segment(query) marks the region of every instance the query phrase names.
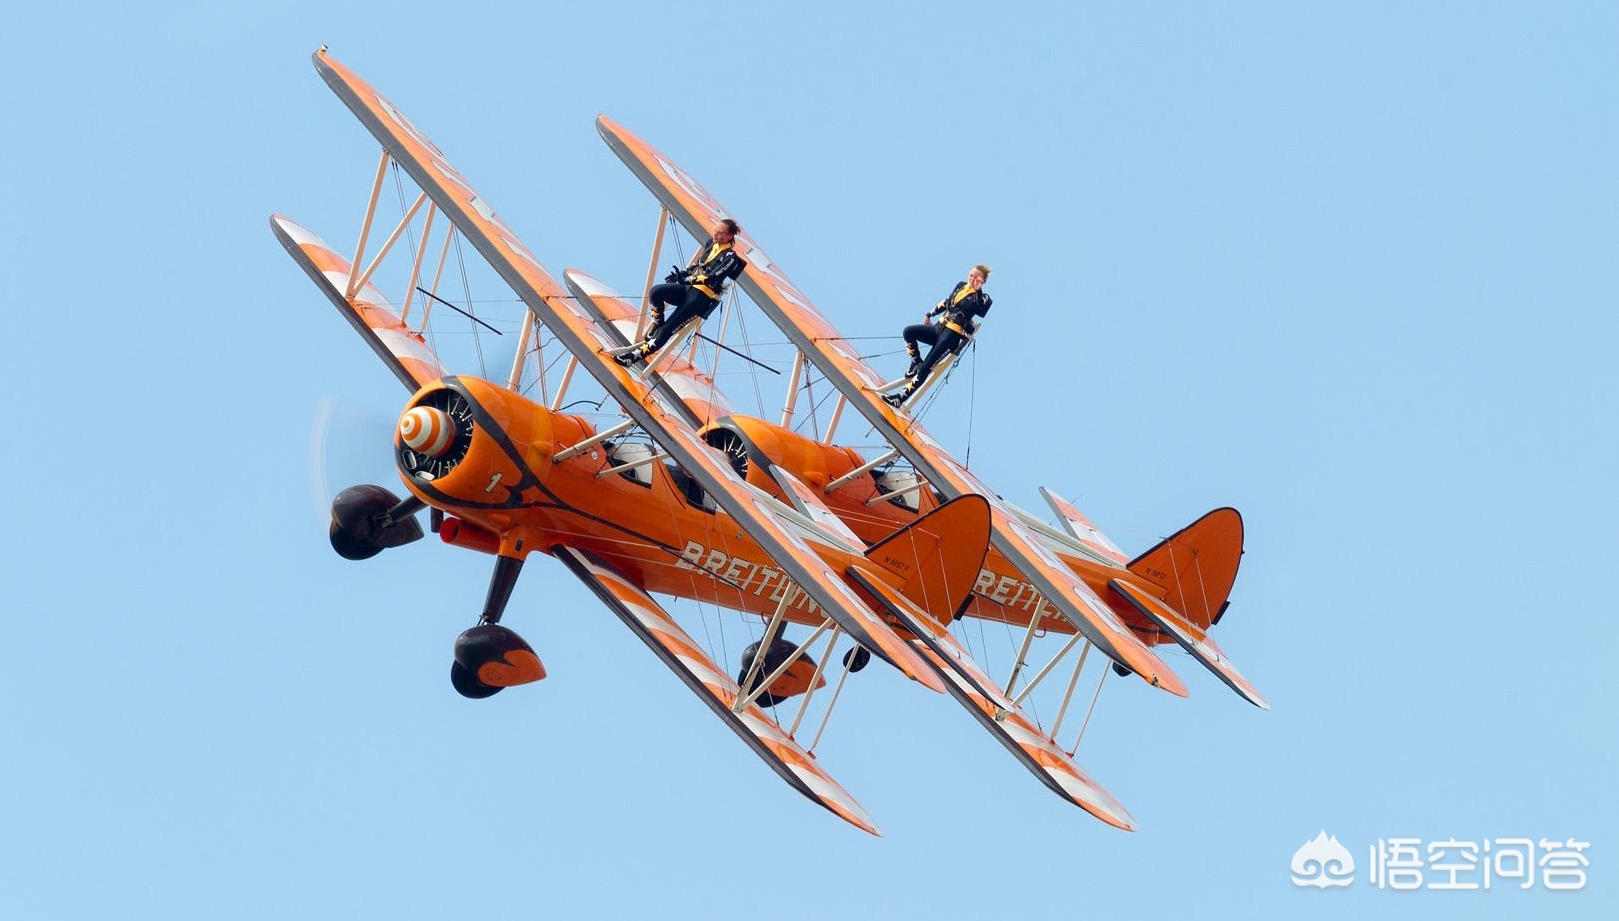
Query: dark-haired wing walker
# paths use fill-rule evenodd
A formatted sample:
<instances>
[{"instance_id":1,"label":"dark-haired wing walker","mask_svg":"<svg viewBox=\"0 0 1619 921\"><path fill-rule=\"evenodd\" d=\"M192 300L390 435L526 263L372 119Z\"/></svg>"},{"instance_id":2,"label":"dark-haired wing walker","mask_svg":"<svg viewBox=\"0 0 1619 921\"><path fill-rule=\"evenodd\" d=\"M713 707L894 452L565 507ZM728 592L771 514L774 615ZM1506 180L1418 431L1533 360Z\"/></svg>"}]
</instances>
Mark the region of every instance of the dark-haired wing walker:
<instances>
[{"instance_id":1,"label":"dark-haired wing walker","mask_svg":"<svg viewBox=\"0 0 1619 921\"><path fill-rule=\"evenodd\" d=\"M978 264L970 270L965 281L957 283L948 296L925 315L923 324L907 326L902 333L911 363L904 376L911 381L902 389L882 398L892 406L899 407L920 389L940 362L957 353L972 337L977 325L974 319L986 316L992 304L992 298L982 290L990 272L989 266ZM924 359L919 349L921 342L930 345L929 351ZM937 325L929 322L935 317L940 317Z\"/></svg>"},{"instance_id":2,"label":"dark-haired wing walker","mask_svg":"<svg viewBox=\"0 0 1619 921\"><path fill-rule=\"evenodd\" d=\"M649 292L650 315L647 337L634 348L615 357L619 363L628 366L641 362L660 349L691 320L708 318L720 304L726 284L737 278L748 265L734 249L734 239L741 229L733 219L725 218L717 222L711 231L711 240L697 251L686 268L673 270L665 279L665 283L655 286ZM665 314L672 305L672 312Z\"/></svg>"}]
</instances>

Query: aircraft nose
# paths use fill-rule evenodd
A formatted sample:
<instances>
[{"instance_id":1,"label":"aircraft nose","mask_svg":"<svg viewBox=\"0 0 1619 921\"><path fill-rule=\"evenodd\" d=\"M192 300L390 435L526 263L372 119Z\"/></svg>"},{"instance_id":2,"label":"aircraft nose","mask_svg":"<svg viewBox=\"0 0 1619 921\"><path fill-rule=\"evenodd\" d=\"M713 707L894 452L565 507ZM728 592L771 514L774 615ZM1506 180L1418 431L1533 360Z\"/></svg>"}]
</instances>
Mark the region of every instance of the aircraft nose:
<instances>
[{"instance_id":1,"label":"aircraft nose","mask_svg":"<svg viewBox=\"0 0 1619 921\"><path fill-rule=\"evenodd\" d=\"M455 427L452 418L443 410L428 406L416 406L407 411L401 418L398 429L401 440L412 450L430 457L441 457L447 453L454 439Z\"/></svg>"}]
</instances>

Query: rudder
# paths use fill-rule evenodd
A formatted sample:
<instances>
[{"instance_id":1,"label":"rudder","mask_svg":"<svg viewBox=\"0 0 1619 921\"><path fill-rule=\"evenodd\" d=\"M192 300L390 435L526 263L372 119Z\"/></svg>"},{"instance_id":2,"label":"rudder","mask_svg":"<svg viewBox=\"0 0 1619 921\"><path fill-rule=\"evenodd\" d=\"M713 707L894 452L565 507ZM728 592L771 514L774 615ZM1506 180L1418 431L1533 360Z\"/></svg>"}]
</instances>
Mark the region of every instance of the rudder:
<instances>
[{"instance_id":1,"label":"rudder","mask_svg":"<svg viewBox=\"0 0 1619 921\"><path fill-rule=\"evenodd\" d=\"M1166 592L1162 600L1204 631L1217 622L1225 610L1241 559L1244 532L1241 515L1236 509L1226 507L1213 510L1131 561L1127 567L1132 574L1147 580Z\"/></svg>"},{"instance_id":2,"label":"rudder","mask_svg":"<svg viewBox=\"0 0 1619 921\"><path fill-rule=\"evenodd\" d=\"M982 496L970 494L957 497L870 547L866 555L869 560L904 579L899 591L943 625L950 623L967 604L988 550L991 527L989 504Z\"/></svg>"}]
</instances>

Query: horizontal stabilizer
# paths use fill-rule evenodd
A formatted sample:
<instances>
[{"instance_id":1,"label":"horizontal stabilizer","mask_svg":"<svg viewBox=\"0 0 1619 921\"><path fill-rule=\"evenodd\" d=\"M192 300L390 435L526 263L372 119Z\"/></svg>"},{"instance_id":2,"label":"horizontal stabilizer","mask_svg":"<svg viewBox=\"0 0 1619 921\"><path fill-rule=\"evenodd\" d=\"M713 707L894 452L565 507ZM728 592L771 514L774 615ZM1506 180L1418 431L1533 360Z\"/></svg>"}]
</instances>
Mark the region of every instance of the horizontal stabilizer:
<instances>
[{"instance_id":1,"label":"horizontal stabilizer","mask_svg":"<svg viewBox=\"0 0 1619 921\"><path fill-rule=\"evenodd\" d=\"M1125 565L1128 561L1122 551L1085 516L1075 507L1065 499L1046 487L1040 487L1040 492L1058 519L1064 531L1101 559L1114 564Z\"/></svg>"},{"instance_id":2,"label":"horizontal stabilizer","mask_svg":"<svg viewBox=\"0 0 1619 921\"><path fill-rule=\"evenodd\" d=\"M1114 579L1109 582L1109 587L1131 604L1134 608L1168 634L1198 661L1244 698L1262 709L1270 709L1268 703L1251 684L1235 667L1220 648L1207 635L1188 624L1185 618L1146 589L1122 579Z\"/></svg>"},{"instance_id":3,"label":"horizontal stabilizer","mask_svg":"<svg viewBox=\"0 0 1619 921\"><path fill-rule=\"evenodd\" d=\"M755 702L738 712L731 709L740 696L738 686L646 592L604 561L584 550L560 545L552 552L637 634L682 681L790 786L851 824L876 836L881 834L869 815L828 773Z\"/></svg>"}]
</instances>

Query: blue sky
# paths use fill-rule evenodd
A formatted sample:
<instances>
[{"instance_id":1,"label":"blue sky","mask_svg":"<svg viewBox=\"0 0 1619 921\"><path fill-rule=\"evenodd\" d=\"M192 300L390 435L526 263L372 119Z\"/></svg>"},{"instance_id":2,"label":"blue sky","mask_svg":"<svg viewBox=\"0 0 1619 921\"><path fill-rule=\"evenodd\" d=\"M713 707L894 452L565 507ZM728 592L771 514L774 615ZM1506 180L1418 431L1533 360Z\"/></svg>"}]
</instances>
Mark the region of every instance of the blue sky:
<instances>
[{"instance_id":1,"label":"blue sky","mask_svg":"<svg viewBox=\"0 0 1619 921\"><path fill-rule=\"evenodd\" d=\"M562 916L768 912L783 918L1008 916L1241 909L1256 916L1609 917L1618 903L1615 728L1615 374L1619 14L1608 4L1167 4L692 6L287 3L239 9L168 3L134 12L34 7L18 15L0 73L7 123L3 280L13 322L4 366L18 393L0 593L9 666L0 675L8 781L0 791L0 914L17 917ZM532 560L505 620L536 645L552 675L539 686L467 703L446 682L450 644L481 606L489 560L426 542L356 566L331 554L311 492L311 420L336 404L334 483L392 480L384 438L405 395L278 247L265 218L285 212L344 248L352 243L375 162L374 144L314 73L308 56L321 43L402 106L554 271L577 265L628 291L640 283L657 209L591 127L606 112L699 176L849 336L895 335L977 260L993 264L996 310L975 354L928 417L929 427L1014 503L1039 508L1038 484L1069 496L1132 555L1219 504L1244 512L1249 550L1218 640L1275 706L1260 713L1179 655L1188 701L1125 682L1108 684L1079 760L1133 812L1142 831L1119 834L1051 796L953 705L876 668L863 674L822 760L884 827L881 840L851 830L784 787L553 561ZM1586 890L1409 891L1297 889L1288 878L1293 851L1325 829L1362 861L1378 838L1589 840Z\"/></svg>"}]
</instances>

